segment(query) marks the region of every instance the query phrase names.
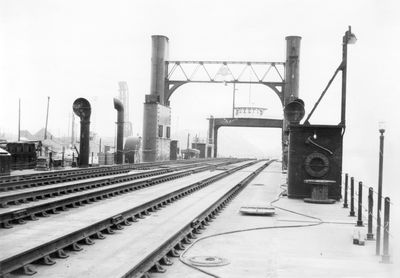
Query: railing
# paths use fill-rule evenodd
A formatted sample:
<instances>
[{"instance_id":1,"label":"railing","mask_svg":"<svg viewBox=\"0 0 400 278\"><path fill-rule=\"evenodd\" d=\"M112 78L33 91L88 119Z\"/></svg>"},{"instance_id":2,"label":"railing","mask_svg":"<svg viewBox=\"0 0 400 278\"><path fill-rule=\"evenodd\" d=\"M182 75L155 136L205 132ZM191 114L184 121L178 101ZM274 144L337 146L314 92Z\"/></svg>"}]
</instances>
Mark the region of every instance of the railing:
<instances>
[{"instance_id":1,"label":"railing","mask_svg":"<svg viewBox=\"0 0 400 278\"><path fill-rule=\"evenodd\" d=\"M357 206L357 221L356 226L360 227L364 227L363 221L367 221L367 240L374 240L373 227L373 221L376 220L376 255L381 255L381 242L383 238L382 249L382 263L390 263L389 244L389 239L394 237L390 232L389 228L390 226L390 207L394 205L390 200L390 198L381 196L371 187L366 186L362 181L355 180L354 176L350 178L350 185L349 182L349 175L346 173L344 177L344 182L343 203L343 208L348 208L350 209L349 216L351 217L355 217L354 203L356 202ZM383 226L381 222L382 216L382 210L378 210L376 206L376 218L373 214L374 210L374 194L377 201L379 197L384 204L383 215ZM363 203L363 192L364 188L368 190L368 194L367 201L368 203L367 208ZM355 186L358 182L358 189L355 193ZM383 235L381 239L381 230L383 227ZM348 202L350 198L350 208ZM363 212L367 213L363 216Z\"/></svg>"}]
</instances>

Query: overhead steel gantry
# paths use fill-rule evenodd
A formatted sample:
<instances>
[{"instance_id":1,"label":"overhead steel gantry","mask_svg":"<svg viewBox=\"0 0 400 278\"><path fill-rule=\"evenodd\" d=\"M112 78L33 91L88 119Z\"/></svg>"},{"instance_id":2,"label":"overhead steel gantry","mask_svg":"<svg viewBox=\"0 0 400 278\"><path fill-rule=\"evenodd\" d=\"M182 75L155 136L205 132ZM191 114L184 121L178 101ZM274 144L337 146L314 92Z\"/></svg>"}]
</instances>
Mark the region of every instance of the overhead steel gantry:
<instances>
[{"instance_id":1,"label":"overhead steel gantry","mask_svg":"<svg viewBox=\"0 0 400 278\"><path fill-rule=\"evenodd\" d=\"M239 61L170 61L168 57L168 37L157 35L152 37L151 81L150 94L146 95L144 111L143 140L143 161L149 161L164 160L169 159L171 124L170 105L169 99L178 88L187 83L214 83L257 84L264 85L272 89L279 98L283 107L289 102L298 97L299 71L300 36L286 36L286 62L261 62ZM283 164L285 169L287 158L287 123L283 118L282 123L282 138Z\"/></svg>"},{"instance_id":2,"label":"overhead steel gantry","mask_svg":"<svg viewBox=\"0 0 400 278\"><path fill-rule=\"evenodd\" d=\"M168 103L169 99L176 89L185 84L190 83L222 83L227 84L231 83L242 84L259 84L264 85L270 88L277 94L283 106L284 100L283 92L285 83L284 79L285 71L285 62L261 62L239 61L166 61L166 66L168 73L166 80L166 86L165 103ZM256 77L253 81L251 77Z\"/></svg>"},{"instance_id":3,"label":"overhead steel gantry","mask_svg":"<svg viewBox=\"0 0 400 278\"><path fill-rule=\"evenodd\" d=\"M254 118L215 118L211 116L209 119L209 124L208 139L209 143L213 146L213 156L217 158L218 136L218 131L220 127L259 127L264 128L262 127L273 128L282 128L283 124L283 120L279 119Z\"/></svg>"}]
</instances>

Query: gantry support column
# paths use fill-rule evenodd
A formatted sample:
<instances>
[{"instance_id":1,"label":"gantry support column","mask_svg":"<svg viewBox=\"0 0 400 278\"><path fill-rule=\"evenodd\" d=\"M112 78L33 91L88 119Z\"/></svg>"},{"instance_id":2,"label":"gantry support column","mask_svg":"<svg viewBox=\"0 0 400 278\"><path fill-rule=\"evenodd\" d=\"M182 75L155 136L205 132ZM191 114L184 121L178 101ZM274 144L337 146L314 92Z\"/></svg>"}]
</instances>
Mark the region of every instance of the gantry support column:
<instances>
[{"instance_id":1,"label":"gantry support column","mask_svg":"<svg viewBox=\"0 0 400 278\"><path fill-rule=\"evenodd\" d=\"M165 160L169 159L170 147L170 138L168 138L171 133L170 131L171 121L170 109L165 100L165 93L168 89L166 86L166 80L168 72L168 69L165 62L168 60L168 38L164 36L156 35L152 37L151 77L151 81L150 94L145 96L143 127L143 161L148 162L159 160Z\"/></svg>"},{"instance_id":2,"label":"gantry support column","mask_svg":"<svg viewBox=\"0 0 400 278\"><path fill-rule=\"evenodd\" d=\"M219 126L216 127L214 124L213 131L213 135L214 151L214 155L213 153L214 158L217 158L217 152L218 136L218 130Z\"/></svg>"},{"instance_id":3,"label":"gantry support column","mask_svg":"<svg viewBox=\"0 0 400 278\"><path fill-rule=\"evenodd\" d=\"M291 101L299 97L299 63L300 47L301 37L297 36L289 36L285 38L287 43L286 54L285 76L284 97L284 101L283 105L285 106ZM283 150L282 165L283 169L287 170L288 160L288 123L284 118L283 122L282 135L282 152Z\"/></svg>"},{"instance_id":4,"label":"gantry support column","mask_svg":"<svg viewBox=\"0 0 400 278\"><path fill-rule=\"evenodd\" d=\"M209 121L208 136L207 153L207 157L209 158L214 157L213 153L214 145L214 125L215 121L213 116L210 116Z\"/></svg>"}]
</instances>

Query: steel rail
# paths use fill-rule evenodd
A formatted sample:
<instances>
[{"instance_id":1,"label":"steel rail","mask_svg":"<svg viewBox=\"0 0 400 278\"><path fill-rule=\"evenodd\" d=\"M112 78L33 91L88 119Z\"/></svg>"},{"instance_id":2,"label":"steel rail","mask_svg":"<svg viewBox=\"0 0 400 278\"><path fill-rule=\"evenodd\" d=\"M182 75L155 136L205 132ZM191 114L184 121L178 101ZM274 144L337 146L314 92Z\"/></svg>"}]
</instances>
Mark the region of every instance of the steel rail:
<instances>
[{"instance_id":1,"label":"steel rail","mask_svg":"<svg viewBox=\"0 0 400 278\"><path fill-rule=\"evenodd\" d=\"M222 159L193 159L189 160L176 160L153 162L148 162L136 164L129 164L106 166L93 167L87 168L83 168L64 170L60 170L48 172L41 172L33 174L16 175L10 176L6 176L0 177L0 190L5 190L2 188L6 188L11 185L18 186L18 183L24 181L31 181L47 179L54 178L65 178L69 176L80 175L86 175L89 173L95 173L107 171L119 171L140 170L144 170L163 165L174 164L186 164L199 162L203 162L215 160L224 160ZM61 180L64 181L69 181L67 180Z\"/></svg>"},{"instance_id":2,"label":"steel rail","mask_svg":"<svg viewBox=\"0 0 400 278\"><path fill-rule=\"evenodd\" d=\"M55 176L50 177L44 176L43 177L29 180L23 180L7 182L2 184L0 182L0 191L9 191L27 188L36 187L66 182L81 180L89 178L93 178L111 175L126 173L130 171L130 169L101 169L89 172L70 173L69 175Z\"/></svg>"},{"instance_id":3,"label":"steel rail","mask_svg":"<svg viewBox=\"0 0 400 278\"><path fill-rule=\"evenodd\" d=\"M158 209L208 185L246 167L250 166L258 162L256 161L251 161L244 164L222 172L216 175L191 184L163 195L140 205L136 205L131 208L110 217L104 219L86 227L68 234L26 251L14 256L4 259L0 263L0 277L18 269L22 269L27 274L33 274L36 272L31 269L29 264L41 259L45 261L51 260L50 255L53 254L59 255L63 253L63 248L71 248L78 251L80 248L79 243L90 244L92 237L102 238L104 233L113 233L115 229L122 229L122 225L128 225L153 211ZM153 182L161 182L156 177ZM140 183L146 183L145 180Z\"/></svg>"},{"instance_id":4,"label":"steel rail","mask_svg":"<svg viewBox=\"0 0 400 278\"><path fill-rule=\"evenodd\" d=\"M171 167L137 173L126 174L115 177L102 177L89 180L88 179L74 183L64 183L44 187L36 188L32 190L24 190L5 192L0 192L0 208L4 208L11 204L18 205L20 202L25 203L29 201L34 201L39 198L43 199L48 197L52 197L75 192L118 183L162 174L199 166L205 164L200 162L201 163L186 164L182 166Z\"/></svg>"},{"instance_id":5,"label":"steel rail","mask_svg":"<svg viewBox=\"0 0 400 278\"><path fill-rule=\"evenodd\" d=\"M12 222L18 224L24 224L26 220L36 220L36 215L44 216L48 216L48 213L55 214L66 210L70 207L76 207L88 203L93 202L118 195L154 185L166 181L175 179L195 173L208 170L220 166L234 163L237 161L226 161L216 165L210 165L200 166L196 168L191 168L170 173L163 174L159 176L148 178L138 179L134 181L130 181L114 184L104 187L97 188L83 192L70 195L66 195L61 198L38 204L31 203L32 205L21 209L9 210L2 213L0 210L0 227L5 228L12 228Z\"/></svg>"},{"instance_id":6,"label":"steel rail","mask_svg":"<svg viewBox=\"0 0 400 278\"><path fill-rule=\"evenodd\" d=\"M260 172L271 164L273 160L267 162L250 174L227 192L215 202L209 206L209 207L186 224L183 228L179 230L155 250L141 262L135 266L122 277L150 277L148 272L152 271L159 272L164 272L164 271L161 265L164 264L165 257L176 257L179 251L185 249L184 245L188 244L196 237L195 234L198 234L208 225L225 206L249 184Z\"/></svg>"}]
</instances>

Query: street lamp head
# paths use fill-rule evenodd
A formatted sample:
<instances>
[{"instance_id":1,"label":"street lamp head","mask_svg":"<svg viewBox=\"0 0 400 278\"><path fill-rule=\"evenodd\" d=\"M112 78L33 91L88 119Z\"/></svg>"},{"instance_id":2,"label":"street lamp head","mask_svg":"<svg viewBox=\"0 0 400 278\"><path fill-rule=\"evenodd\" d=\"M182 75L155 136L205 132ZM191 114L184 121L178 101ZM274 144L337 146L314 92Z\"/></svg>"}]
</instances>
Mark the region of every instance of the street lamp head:
<instances>
[{"instance_id":1,"label":"street lamp head","mask_svg":"<svg viewBox=\"0 0 400 278\"><path fill-rule=\"evenodd\" d=\"M355 44L357 40L356 36L352 33L351 33L347 35L347 44Z\"/></svg>"},{"instance_id":2,"label":"street lamp head","mask_svg":"<svg viewBox=\"0 0 400 278\"><path fill-rule=\"evenodd\" d=\"M385 122L381 121L379 122L378 123L379 132L382 134L385 132L386 124Z\"/></svg>"},{"instance_id":3,"label":"street lamp head","mask_svg":"<svg viewBox=\"0 0 400 278\"><path fill-rule=\"evenodd\" d=\"M348 44L355 44L357 40L356 36L351 32L351 26L349 26L349 28L346 32L344 37L343 38L343 43Z\"/></svg>"}]
</instances>

